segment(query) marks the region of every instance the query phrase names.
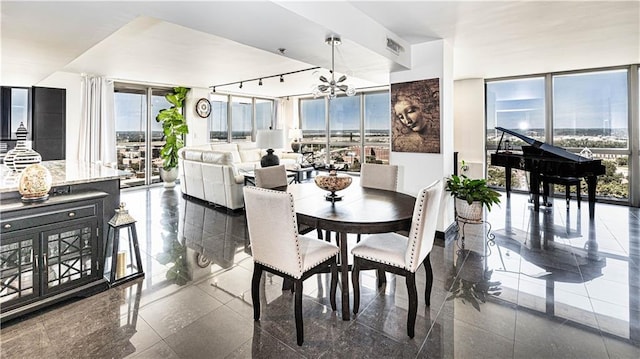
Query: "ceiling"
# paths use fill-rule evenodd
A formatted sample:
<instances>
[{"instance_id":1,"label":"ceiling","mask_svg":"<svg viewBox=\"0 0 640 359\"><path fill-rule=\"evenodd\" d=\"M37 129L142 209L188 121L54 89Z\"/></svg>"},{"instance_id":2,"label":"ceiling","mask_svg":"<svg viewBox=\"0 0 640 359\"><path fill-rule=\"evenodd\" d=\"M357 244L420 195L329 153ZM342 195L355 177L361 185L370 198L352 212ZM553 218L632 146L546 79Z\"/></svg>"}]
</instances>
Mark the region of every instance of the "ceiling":
<instances>
[{"instance_id":1,"label":"ceiling","mask_svg":"<svg viewBox=\"0 0 640 359\"><path fill-rule=\"evenodd\" d=\"M335 66L337 73L347 73L351 85L362 88L389 84L389 72L412 68L412 45L442 39L452 47L454 79L499 77L640 63L640 1L495 1L416 1L410 2L388 1L211 1L177 2L168 1L48 2L1 1L1 83L6 86L34 86L58 71L101 75L117 80L205 88L215 85L275 75L319 66L324 69L285 76L283 83L277 78L263 79L263 87L257 81L245 82L241 90L237 85L216 88L220 92L227 92L276 97L309 93L319 75L327 75L331 64L331 48L323 42L328 35L339 34L344 42L336 48ZM394 39L404 50L397 55L386 49L386 38Z\"/></svg>"}]
</instances>

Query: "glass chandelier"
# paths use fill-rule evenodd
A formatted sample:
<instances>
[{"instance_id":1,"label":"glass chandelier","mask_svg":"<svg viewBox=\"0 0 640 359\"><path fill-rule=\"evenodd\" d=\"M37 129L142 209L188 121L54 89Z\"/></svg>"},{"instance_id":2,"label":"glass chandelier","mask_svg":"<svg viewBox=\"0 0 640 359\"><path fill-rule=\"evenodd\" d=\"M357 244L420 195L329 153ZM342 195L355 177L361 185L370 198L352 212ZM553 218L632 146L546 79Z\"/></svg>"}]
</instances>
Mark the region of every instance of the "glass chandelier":
<instances>
[{"instance_id":1,"label":"glass chandelier","mask_svg":"<svg viewBox=\"0 0 640 359\"><path fill-rule=\"evenodd\" d=\"M344 83L348 78L343 74L336 82L335 77L334 63L335 53L335 46L341 44L341 38L336 36L332 36L325 39L325 43L331 46L332 51L331 62L330 79L328 79L324 76L320 76L319 79L322 83L318 85L314 85L312 91L314 98L325 95L332 99L336 97L338 91L343 91L348 96L352 96L356 94L356 89Z\"/></svg>"}]
</instances>

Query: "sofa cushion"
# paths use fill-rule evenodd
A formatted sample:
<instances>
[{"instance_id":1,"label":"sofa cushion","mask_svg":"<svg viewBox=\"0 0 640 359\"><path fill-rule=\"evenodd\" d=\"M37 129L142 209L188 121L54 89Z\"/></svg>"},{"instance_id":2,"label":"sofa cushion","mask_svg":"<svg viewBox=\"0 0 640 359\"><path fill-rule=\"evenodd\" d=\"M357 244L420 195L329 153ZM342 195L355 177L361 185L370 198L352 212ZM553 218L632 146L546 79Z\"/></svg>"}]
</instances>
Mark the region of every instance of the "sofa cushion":
<instances>
[{"instance_id":1,"label":"sofa cushion","mask_svg":"<svg viewBox=\"0 0 640 359\"><path fill-rule=\"evenodd\" d=\"M251 149L257 149L257 145L256 142L237 142L236 144L237 146L239 151Z\"/></svg>"},{"instance_id":2,"label":"sofa cushion","mask_svg":"<svg viewBox=\"0 0 640 359\"><path fill-rule=\"evenodd\" d=\"M202 157L203 151L195 149L186 149L181 152L182 156L183 159L188 160L197 161L201 161Z\"/></svg>"},{"instance_id":3,"label":"sofa cushion","mask_svg":"<svg viewBox=\"0 0 640 359\"><path fill-rule=\"evenodd\" d=\"M229 165L233 164L233 157L231 152L215 151L207 151L202 153L202 162L219 164L224 165Z\"/></svg>"},{"instance_id":4,"label":"sofa cushion","mask_svg":"<svg viewBox=\"0 0 640 359\"><path fill-rule=\"evenodd\" d=\"M254 149L250 149L240 150L240 156L242 160L242 162L253 162L260 161L261 157L261 153L260 149L256 148L252 148Z\"/></svg>"},{"instance_id":5,"label":"sofa cushion","mask_svg":"<svg viewBox=\"0 0 640 359\"><path fill-rule=\"evenodd\" d=\"M238 147L237 144L233 143L223 143L219 144L215 143L211 143L211 150L216 151L223 151L231 153L232 157L233 163L237 163L242 162L242 160L238 151Z\"/></svg>"}]
</instances>

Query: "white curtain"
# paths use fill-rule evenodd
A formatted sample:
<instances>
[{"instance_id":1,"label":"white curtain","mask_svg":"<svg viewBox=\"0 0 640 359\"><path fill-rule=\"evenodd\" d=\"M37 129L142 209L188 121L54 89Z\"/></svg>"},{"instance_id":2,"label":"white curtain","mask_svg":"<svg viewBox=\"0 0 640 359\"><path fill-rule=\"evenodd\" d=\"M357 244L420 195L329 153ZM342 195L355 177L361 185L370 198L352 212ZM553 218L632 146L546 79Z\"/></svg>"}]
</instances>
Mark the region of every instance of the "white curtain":
<instances>
[{"instance_id":1,"label":"white curtain","mask_svg":"<svg viewBox=\"0 0 640 359\"><path fill-rule=\"evenodd\" d=\"M85 75L82 80L82 117L79 132L79 147L78 160L81 162L101 163L107 165L115 165L116 159L116 145L114 107L114 95L113 82L102 77Z\"/></svg>"}]
</instances>

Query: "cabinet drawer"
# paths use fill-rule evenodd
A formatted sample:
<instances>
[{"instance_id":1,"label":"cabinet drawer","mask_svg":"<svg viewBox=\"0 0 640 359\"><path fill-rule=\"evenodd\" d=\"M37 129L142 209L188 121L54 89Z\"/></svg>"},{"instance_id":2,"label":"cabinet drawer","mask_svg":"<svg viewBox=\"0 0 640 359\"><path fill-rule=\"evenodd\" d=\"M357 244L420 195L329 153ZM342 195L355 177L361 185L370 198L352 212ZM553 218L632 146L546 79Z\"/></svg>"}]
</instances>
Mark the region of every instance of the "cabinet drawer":
<instances>
[{"instance_id":1,"label":"cabinet drawer","mask_svg":"<svg viewBox=\"0 0 640 359\"><path fill-rule=\"evenodd\" d=\"M53 223L57 223L75 219L93 216L97 215L97 208L95 204L92 204L84 206L80 206L67 209L54 211L37 215L29 214L31 215L25 213L25 215L7 219L2 219L0 222L0 230L4 233L20 230Z\"/></svg>"}]
</instances>

